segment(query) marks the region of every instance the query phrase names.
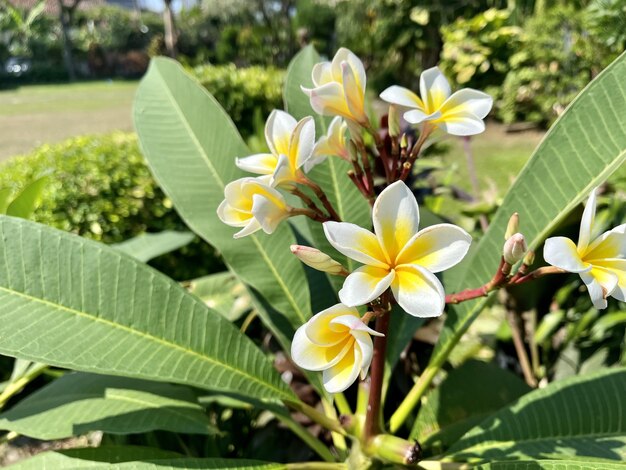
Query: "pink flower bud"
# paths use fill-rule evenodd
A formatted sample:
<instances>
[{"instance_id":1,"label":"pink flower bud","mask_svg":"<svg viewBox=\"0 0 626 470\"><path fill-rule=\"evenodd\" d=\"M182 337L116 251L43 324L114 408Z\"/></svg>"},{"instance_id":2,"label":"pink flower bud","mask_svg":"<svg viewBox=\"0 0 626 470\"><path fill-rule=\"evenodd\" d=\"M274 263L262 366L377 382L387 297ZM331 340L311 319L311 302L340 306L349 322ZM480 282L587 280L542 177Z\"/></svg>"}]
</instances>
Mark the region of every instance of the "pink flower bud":
<instances>
[{"instance_id":1,"label":"pink flower bud","mask_svg":"<svg viewBox=\"0 0 626 470\"><path fill-rule=\"evenodd\" d=\"M520 233L515 233L505 242L503 250L503 255L504 259L507 263L512 265L516 263L522 259L527 250L527 248L524 236Z\"/></svg>"},{"instance_id":2,"label":"pink flower bud","mask_svg":"<svg viewBox=\"0 0 626 470\"><path fill-rule=\"evenodd\" d=\"M334 260L326 254L317 249L310 247L299 245L291 245L290 249L293 254L305 264L319 271L327 272L327 273L335 275L346 275L348 274L346 270L341 264Z\"/></svg>"}]
</instances>

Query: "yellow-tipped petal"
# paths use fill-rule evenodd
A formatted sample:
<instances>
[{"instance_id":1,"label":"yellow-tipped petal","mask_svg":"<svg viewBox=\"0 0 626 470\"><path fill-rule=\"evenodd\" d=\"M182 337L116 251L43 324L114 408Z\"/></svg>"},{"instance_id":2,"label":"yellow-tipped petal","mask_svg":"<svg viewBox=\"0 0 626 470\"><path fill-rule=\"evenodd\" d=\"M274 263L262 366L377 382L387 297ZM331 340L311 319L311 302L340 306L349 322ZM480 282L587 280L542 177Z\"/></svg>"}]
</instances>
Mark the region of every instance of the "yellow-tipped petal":
<instances>
[{"instance_id":1,"label":"yellow-tipped petal","mask_svg":"<svg viewBox=\"0 0 626 470\"><path fill-rule=\"evenodd\" d=\"M462 113L467 113L472 115L481 120L487 116L493 105L493 100L491 96L483 92L477 90L466 88L468 89L462 89L454 93L442 104L441 109L444 121L449 113L452 115Z\"/></svg>"},{"instance_id":2,"label":"yellow-tipped petal","mask_svg":"<svg viewBox=\"0 0 626 470\"><path fill-rule=\"evenodd\" d=\"M597 238L588 246L583 255L583 259L594 264L593 260L599 259L616 258L626 258L626 224L623 224L603 234Z\"/></svg>"},{"instance_id":3,"label":"yellow-tipped petal","mask_svg":"<svg viewBox=\"0 0 626 470\"><path fill-rule=\"evenodd\" d=\"M427 115L440 109L445 101L447 100L451 92L450 86L446 78L437 67L433 67L422 72L420 79L420 93Z\"/></svg>"},{"instance_id":4,"label":"yellow-tipped petal","mask_svg":"<svg viewBox=\"0 0 626 470\"><path fill-rule=\"evenodd\" d=\"M331 82L308 91L311 106L315 112L322 115L335 116L342 116L351 120L352 115L345 98L342 85L338 82Z\"/></svg>"},{"instance_id":5,"label":"yellow-tipped petal","mask_svg":"<svg viewBox=\"0 0 626 470\"><path fill-rule=\"evenodd\" d=\"M594 188L590 195L582 215L577 247L580 254L585 253L589 245L591 238L596 209L596 191Z\"/></svg>"},{"instance_id":6,"label":"yellow-tipped petal","mask_svg":"<svg viewBox=\"0 0 626 470\"><path fill-rule=\"evenodd\" d=\"M388 265L384 254L375 235L368 231L354 224L343 222L338 222L330 221L323 224L324 231L327 238L331 245L341 253L359 262L364 264L386 269Z\"/></svg>"},{"instance_id":7,"label":"yellow-tipped petal","mask_svg":"<svg viewBox=\"0 0 626 470\"><path fill-rule=\"evenodd\" d=\"M342 288L339 292L339 297L342 303L349 306L357 306L364 305L380 296L383 292L389 288L395 276L395 272L371 266L362 266L350 274L345 280Z\"/></svg>"},{"instance_id":8,"label":"yellow-tipped petal","mask_svg":"<svg viewBox=\"0 0 626 470\"><path fill-rule=\"evenodd\" d=\"M339 362L331 367L323 371L323 380L324 388L330 393L339 393L345 391L357 378L359 374L362 362L360 349L356 348L352 348L352 350L347 352Z\"/></svg>"},{"instance_id":9,"label":"yellow-tipped petal","mask_svg":"<svg viewBox=\"0 0 626 470\"><path fill-rule=\"evenodd\" d=\"M400 306L408 313L414 316L423 318L440 316L443 312L445 305L445 293L442 285L435 275L420 266L408 265L404 265L397 268L396 272L396 276L391 286L394 297Z\"/></svg>"},{"instance_id":10,"label":"yellow-tipped petal","mask_svg":"<svg viewBox=\"0 0 626 470\"><path fill-rule=\"evenodd\" d=\"M292 343L291 352L292 360L300 367L308 370L319 371L329 368L338 363L345 355L350 354L354 344L354 338L350 335L345 335L342 341L330 347L320 346L310 341L305 332L306 324L296 330Z\"/></svg>"},{"instance_id":11,"label":"yellow-tipped petal","mask_svg":"<svg viewBox=\"0 0 626 470\"><path fill-rule=\"evenodd\" d=\"M374 228L376 235L389 263L393 264L398 254L418 231L419 219L419 209L414 195L405 183L398 181L385 188L378 197L375 202L372 215Z\"/></svg>"},{"instance_id":12,"label":"yellow-tipped petal","mask_svg":"<svg viewBox=\"0 0 626 470\"><path fill-rule=\"evenodd\" d=\"M594 266L591 272L598 270L605 270L617 277L617 287L612 291L611 296L621 301L626 301L626 259L605 259L603 260L598 260L594 262Z\"/></svg>"},{"instance_id":13,"label":"yellow-tipped petal","mask_svg":"<svg viewBox=\"0 0 626 470\"><path fill-rule=\"evenodd\" d=\"M275 170L277 163L277 157L272 154L262 153L264 154L256 154L248 157L236 159L236 166L245 171L257 174L266 175L271 175Z\"/></svg>"},{"instance_id":14,"label":"yellow-tipped petal","mask_svg":"<svg viewBox=\"0 0 626 470\"><path fill-rule=\"evenodd\" d=\"M299 168L311 157L315 143L315 123L312 117L308 116L299 121L291 136L291 139L289 147L289 157L290 163L294 171Z\"/></svg>"},{"instance_id":15,"label":"yellow-tipped petal","mask_svg":"<svg viewBox=\"0 0 626 470\"><path fill-rule=\"evenodd\" d=\"M396 264L401 265L406 264L419 265L434 273L448 269L457 264L465 257L471 244L472 238L466 231L457 226L450 224L438 224L424 229L417 233L406 245L396 259Z\"/></svg>"},{"instance_id":16,"label":"yellow-tipped petal","mask_svg":"<svg viewBox=\"0 0 626 470\"><path fill-rule=\"evenodd\" d=\"M367 123L368 119L364 109L364 90L359 87L358 81L348 63L342 63L343 81L343 87L345 99L352 119L360 123Z\"/></svg>"},{"instance_id":17,"label":"yellow-tipped petal","mask_svg":"<svg viewBox=\"0 0 626 470\"><path fill-rule=\"evenodd\" d=\"M576 246L571 240L565 237L553 237L547 239L544 246L544 258L547 263L573 273L580 273L589 271L592 266L588 263L582 261L578 253Z\"/></svg>"},{"instance_id":18,"label":"yellow-tipped petal","mask_svg":"<svg viewBox=\"0 0 626 470\"><path fill-rule=\"evenodd\" d=\"M292 116L285 112L280 110L273 110L266 123L265 131L267 143L272 153L276 156L282 154L289 155L289 146L292 134L297 124L297 122Z\"/></svg>"},{"instance_id":19,"label":"yellow-tipped petal","mask_svg":"<svg viewBox=\"0 0 626 470\"><path fill-rule=\"evenodd\" d=\"M345 315L360 321L359 315L356 309L341 304L337 304L315 315L307 322L305 330L309 340L318 345L323 346L332 346L344 340L349 333L350 327L345 325L338 325L330 323L337 318Z\"/></svg>"},{"instance_id":20,"label":"yellow-tipped petal","mask_svg":"<svg viewBox=\"0 0 626 470\"><path fill-rule=\"evenodd\" d=\"M393 85L384 90L380 95L380 98L388 103L410 108L416 108L424 111L424 105L421 99L414 93L406 88L395 85Z\"/></svg>"},{"instance_id":21,"label":"yellow-tipped petal","mask_svg":"<svg viewBox=\"0 0 626 470\"><path fill-rule=\"evenodd\" d=\"M312 79L315 86L318 87L330 82L335 81L333 78L331 63L329 62L323 62L314 65L312 72Z\"/></svg>"}]
</instances>

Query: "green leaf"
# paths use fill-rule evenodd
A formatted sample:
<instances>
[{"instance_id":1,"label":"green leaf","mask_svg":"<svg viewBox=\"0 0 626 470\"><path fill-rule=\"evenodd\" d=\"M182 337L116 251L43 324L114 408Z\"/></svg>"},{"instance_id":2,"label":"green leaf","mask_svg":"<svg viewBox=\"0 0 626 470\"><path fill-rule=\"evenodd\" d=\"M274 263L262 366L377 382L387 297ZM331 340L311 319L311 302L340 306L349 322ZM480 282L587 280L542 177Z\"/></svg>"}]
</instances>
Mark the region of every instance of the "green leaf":
<instances>
[{"instance_id":1,"label":"green leaf","mask_svg":"<svg viewBox=\"0 0 626 470\"><path fill-rule=\"evenodd\" d=\"M84 371L188 384L204 388L247 394L257 398L291 399L295 397L261 351L229 322L186 291L178 284L144 264L118 251L88 240L21 219L0 216L0 353L62 367Z\"/></svg>"},{"instance_id":2,"label":"green leaf","mask_svg":"<svg viewBox=\"0 0 626 470\"><path fill-rule=\"evenodd\" d=\"M356 188L347 175L348 170L352 168L350 164L337 157L329 157L325 162L314 167L308 176L318 184L325 192L339 215L343 221L354 223L363 227L369 227L371 223L369 204ZM316 130L318 139L326 130L327 120L315 113L311 107L308 96L302 92L300 86L313 87L311 72L316 63L321 62L321 58L314 47L310 45L300 51L293 59L288 68L284 91L284 98L287 111L297 119L307 116L314 116L316 123ZM321 224L308 219L313 241L317 248L325 252L351 270L356 267L353 261L338 253L328 242L323 232ZM341 285L343 279L329 276L334 285Z\"/></svg>"},{"instance_id":3,"label":"green leaf","mask_svg":"<svg viewBox=\"0 0 626 470\"><path fill-rule=\"evenodd\" d=\"M626 406L623 393L626 389L626 368L605 369L593 375L579 376L556 382L525 395L513 404L490 416L464 435L448 452L454 460L479 459L483 461L536 458L554 454L594 457L620 461L626 459Z\"/></svg>"},{"instance_id":4,"label":"green leaf","mask_svg":"<svg viewBox=\"0 0 626 470\"><path fill-rule=\"evenodd\" d=\"M146 233L125 241L111 246L143 262L147 262L155 258L181 248L187 245L196 237L191 232L163 231L158 233Z\"/></svg>"},{"instance_id":5,"label":"green leaf","mask_svg":"<svg viewBox=\"0 0 626 470\"><path fill-rule=\"evenodd\" d=\"M28 218L32 215L40 202L42 192L48 181L48 177L44 176L32 182L25 187L6 208L6 214L15 217Z\"/></svg>"},{"instance_id":6,"label":"green leaf","mask_svg":"<svg viewBox=\"0 0 626 470\"><path fill-rule=\"evenodd\" d=\"M589 195L592 189L608 178L626 160L626 83L623 79L626 74L626 54L623 54L584 89L552 127L543 140L510 189L476 250L471 252L456 271L445 277L447 291L451 292L467 288L477 287L488 281L496 271L508 220L512 213L518 212L521 220L521 227L530 249L536 249L543 241L574 208ZM484 307L486 299L464 302L448 309L448 315L441 336L431 360L431 366L440 366L472 322Z\"/></svg>"},{"instance_id":7,"label":"green leaf","mask_svg":"<svg viewBox=\"0 0 626 470\"><path fill-rule=\"evenodd\" d=\"M614 462L597 459L589 460L581 459L579 460L553 460L511 461L493 462L475 467L476 470L622 470L626 469L626 462Z\"/></svg>"},{"instance_id":8,"label":"green leaf","mask_svg":"<svg viewBox=\"0 0 626 470\"><path fill-rule=\"evenodd\" d=\"M446 448L459 440L463 434L483 420L487 416L532 390L529 386L515 375L493 364L480 361L468 361L457 369L452 370L438 387L427 394L420 409L410 437L419 441L422 446Z\"/></svg>"},{"instance_id":9,"label":"green leaf","mask_svg":"<svg viewBox=\"0 0 626 470\"><path fill-rule=\"evenodd\" d=\"M96 431L118 434L131 434L159 430L195 434L214 434L218 432L206 415L191 390L180 386L134 379L83 373L70 373L54 381L21 401L7 412L0 414L0 429L43 440L60 439Z\"/></svg>"},{"instance_id":10,"label":"green leaf","mask_svg":"<svg viewBox=\"0 0 626 470\"><path fill-rule=\"evenodd\" d=\"M91 469L114 470L134 469L139 470L164 469L175 469L179 470L190 469L219 470L223 469L238 470L282 470L287 467L283 464L277 464L251 460L209 458L205 459L184 457L172 452L168 452L153 448L145 448L129 446L111 446L107 447L63 450L44 453L10 466L11 470L39 470L44 469L67 470Z\"/></svg>"},{"instance_id":11,"label":"green leaf","mask_svg":"<svg viewBox=\"0 0 626 470\"><path fill-rule=\"evenodd\" d=\"M224 197L223 192L226 184L246 175L235 166L235 157L247 156L249 152L231 120L214 98L175 62L164 57L153 60L137 91L134 109L134 120L144 154L159 184L173 201L177 210L191 229L219 250L228 266L241 280L255 289L272 305L287 318L290 326L287 331L279 331L284 337L291 337L294 331L310 317L310 294L301 263L290 253L289 246L296 241L288 223L282 223L270 237L261 232L235 241L232 237L236 230L222 223L217 216L216 210ZM279 330L280 326L269 324L273 331Z\"/></svg>"},{"instance_id":12,"label":"green leaf","mask_svg":"<svg viewBox=\"0 0 626 470\"><path fill-rule=\"evenodd\" d=\"M3 188L5 189L0 189L0 214L6 214L6 211L11 199L12 194L12 190L8 188Z\"/></svg>"},{"instance_id":13,"label":"green leaf","mask_svg":"<svg viewBox=\"0 0 626 470\"><path fill-rule=\"evenodd\" d=\"M251 300L244 285L240 283L232 273L228 272L221 272L196 279L189 282L188 290L203 301L206 305L218 312L227 319L232 322L238 320L243 314L251 309Z\"/></svg>"}]
</instances>

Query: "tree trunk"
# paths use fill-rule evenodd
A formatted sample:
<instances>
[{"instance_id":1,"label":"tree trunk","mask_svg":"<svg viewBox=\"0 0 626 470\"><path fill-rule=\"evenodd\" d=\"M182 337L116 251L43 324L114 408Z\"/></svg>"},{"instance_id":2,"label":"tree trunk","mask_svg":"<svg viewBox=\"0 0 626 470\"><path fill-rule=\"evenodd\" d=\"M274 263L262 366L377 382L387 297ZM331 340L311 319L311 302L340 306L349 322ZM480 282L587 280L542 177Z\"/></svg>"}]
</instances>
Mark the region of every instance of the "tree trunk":
<instances>
[{"instance_id":1,"label":"tree trunk","mask_svg":"<svg viewBox=\"0 0 626 470\"><path fill-rule=\"evenodd\" d=\"M74 11L80 1L81 0L75 0L72 5L68 6L64 5L63 0L58 0L59 8L59 16L62 28L63 42L63 58L69 81L76 81L76 76L72 48L72 43L70 35L70 30Z\"/></svg>"},{"instance_id":2,"label":"tree trunk","mask_svg":"<svg viewBox=\"0 0 626 470\"><path fill-rule=\"evenodd\" d=\"M174 59L177 55L177 35L173 12L171 8L172 0L164 0L164 6L163 17L165 34L164 39L166 50L168 55Z\"/></svg>"}]
</instances>

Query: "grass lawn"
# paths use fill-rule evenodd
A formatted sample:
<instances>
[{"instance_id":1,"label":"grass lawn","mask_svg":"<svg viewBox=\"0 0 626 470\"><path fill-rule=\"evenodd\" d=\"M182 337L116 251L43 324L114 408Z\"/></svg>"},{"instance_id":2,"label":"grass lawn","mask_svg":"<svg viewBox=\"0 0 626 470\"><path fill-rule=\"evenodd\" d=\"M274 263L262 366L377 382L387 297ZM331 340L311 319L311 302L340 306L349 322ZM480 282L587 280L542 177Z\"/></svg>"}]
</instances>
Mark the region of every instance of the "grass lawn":
<instances>
[{"instance_id":1,"label":"grass lawn","mask_svg":"<svg viewBox=\"0 0 626 470\"><path fill-rule=\"evenodd\" d=\"M44 143L54 143L73 136L94 133L103 133L115 130L132 130L131 106L138 82L118 81L100 81L71 84L45 85L32 85L0 91L0 160L15 155L26 153Z\"/></svg>"}]
</instances>

